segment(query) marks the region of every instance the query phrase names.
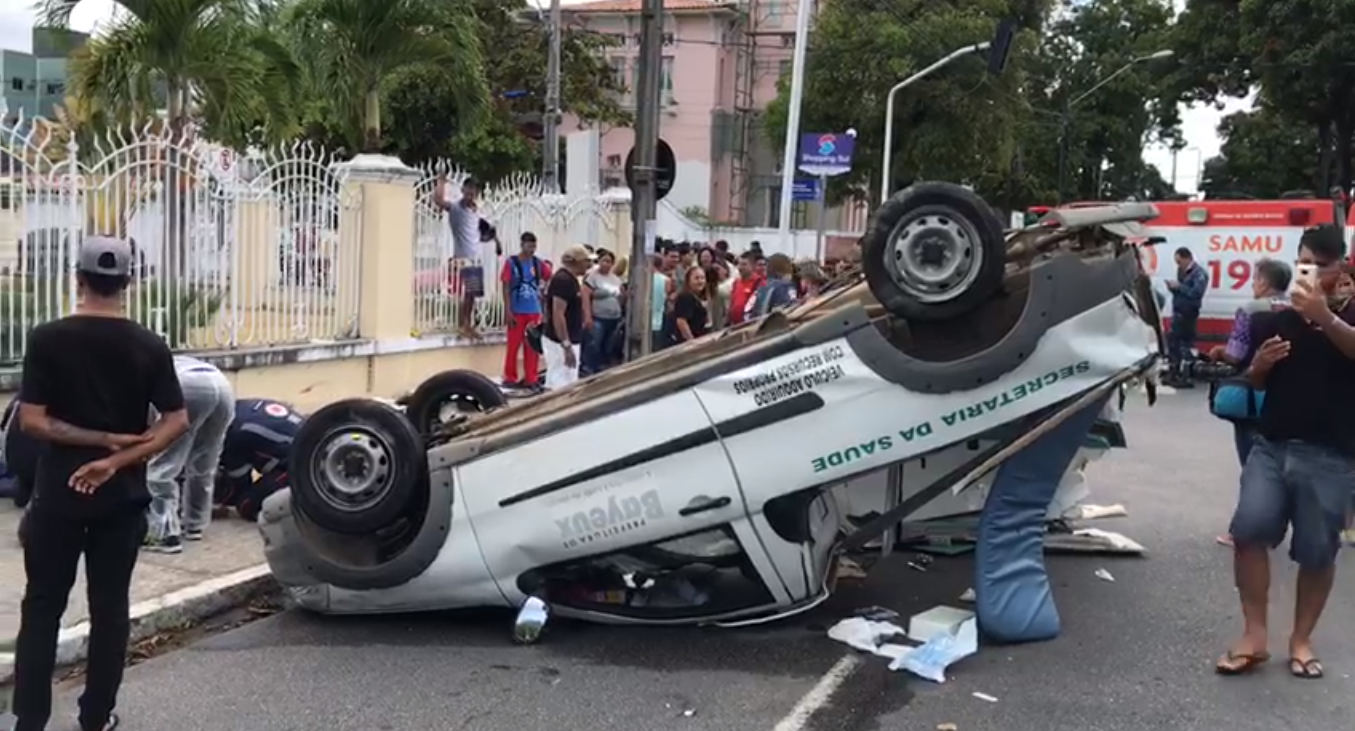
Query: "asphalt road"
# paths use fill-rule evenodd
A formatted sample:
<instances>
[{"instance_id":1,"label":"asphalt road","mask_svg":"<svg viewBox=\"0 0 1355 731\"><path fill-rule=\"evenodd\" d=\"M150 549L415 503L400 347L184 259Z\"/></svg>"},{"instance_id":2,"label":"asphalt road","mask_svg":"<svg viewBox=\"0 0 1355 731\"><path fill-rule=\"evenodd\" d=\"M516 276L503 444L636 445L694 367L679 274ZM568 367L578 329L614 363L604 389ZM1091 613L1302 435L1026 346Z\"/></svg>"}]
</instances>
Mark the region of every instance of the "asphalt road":
<instances>
[{"instance_id":1,"label":"asphalt road","mask_svg":"<svg viewBox=\"0 0 1355 731\"><path fill-rule=\"evenodd\" d=\"M1349 726L1355 701L1355 583L1347 557L1318 640L1329 675L1322 681L1293 680L1276 661L1253 677L1225 679L1211 673L1212 662L1238 628L1228 551L1213 543L1231 509L1237 474L1227 427L1204 414L1202 393L1171 394L1151 410L1133 401L1127 421L1131 446L1096 465L1090 476L1095 503L1125 502L1131 517L1104 523L1148 546L1147 558L1057 557L1050 559L1065 632L1054 642L1016 647L989 646L952 669L950 681L940 686L887 670L883 659L855 657L823 635L827 626L861 606L880 605L908 613L953 600L969 583L965 560L939 560L926 575L889 562L812 614L787 623L753 630L644 630L557 623L545 644L513 647L505 615L448 615L335 620L291 611L206 640L128 670L121 709L126 728L141 731L238 731L351 731L426 729L485 731L552 730L814 731L927 730L953 723L958 731L1110 731L1308 728L1331 729ZM1287 567L1276 576L1273 651L1282 658L1294 577ZM1112 572L1114 583L1093 576L1098 567ZM62 694L67 711L73 708L74 690Z\"/></svg>"}]
</instances>

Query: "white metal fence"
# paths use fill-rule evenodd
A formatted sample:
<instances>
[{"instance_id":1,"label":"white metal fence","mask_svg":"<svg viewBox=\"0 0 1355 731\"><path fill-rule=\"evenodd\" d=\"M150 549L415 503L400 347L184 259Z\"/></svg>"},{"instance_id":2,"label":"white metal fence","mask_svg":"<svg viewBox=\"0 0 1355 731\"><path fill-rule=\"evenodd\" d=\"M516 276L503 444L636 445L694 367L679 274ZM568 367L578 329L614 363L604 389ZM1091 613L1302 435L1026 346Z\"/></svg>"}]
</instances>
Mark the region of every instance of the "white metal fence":
<instances>
[{"instance_id":1,"label":"white metal fence","mask_svg":"<svg viewBox=\"0 0 1355 731\"><path fill-rule=\"evenodd\" d=\"M361 200L345 190L334 157L307 144L251 153L241 158L188 132L175 135L150 127L91 141L84 149L63 130L44 121L20 119L11 125L0 124L0 363L17 361L31 326L67 314L75 304L74 253L84 236L101 234L130 238L136 251L135 279L130 300L131 314L179 348L231 348L356 337L357 331Z\"/></svg>"},{"instance_id":2,"label":"white metal fence","mask_svg":"<svg viewBox=\"0 0 1355 731\"><path fill-rule=\"evenodd\" d=\"M557 195L547 193L537 177L518 174L501 183L483 188L480 203L481 215L497 229L503 253L497 256L494 244L484 244L480 263L485 273L485 297L477 303L474 322L481 331L490 332L504 328L505 314L501 274L506 258L517 254L522 233L532 232L538 240L537 256L546 262L557 263L559 254L569 245L578 244L617 250L618 214L628 210L626 200L594 191ZM440 174L446 174L448 195L455 201L467 174L448 161L440 161L421 168L423 176L416 187L417 206L415 255L416 329L421 332L455 332L462 303L451 281L452 239L447 217L435 200L436 183Z\"/></svg>"}]
</instances>

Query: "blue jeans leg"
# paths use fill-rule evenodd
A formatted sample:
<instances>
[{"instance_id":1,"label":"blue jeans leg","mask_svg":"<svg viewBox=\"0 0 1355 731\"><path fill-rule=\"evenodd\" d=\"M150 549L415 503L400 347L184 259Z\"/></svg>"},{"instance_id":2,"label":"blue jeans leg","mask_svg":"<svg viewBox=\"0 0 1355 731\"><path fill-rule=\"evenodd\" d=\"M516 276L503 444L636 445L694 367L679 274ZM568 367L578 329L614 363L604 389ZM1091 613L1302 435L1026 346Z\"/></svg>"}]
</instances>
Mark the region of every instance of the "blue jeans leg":
<instances>
[{"instance_id":1,"label":"blue jeans leg","mask_svg":"<svg viewBox=\"0 0 1355 731\"><path fill-rule=\"evenodd\" d=\"M1229 530L1237 544L1277 547L1292 527L1289 556L1303 569L1324 570L1333 565L1340 546L1340 535L1355 487L1355 461L1329 447L1296 441L1277 442L1257 437L1242 472L1238 505Z\"/></svg>"}]
</instances>

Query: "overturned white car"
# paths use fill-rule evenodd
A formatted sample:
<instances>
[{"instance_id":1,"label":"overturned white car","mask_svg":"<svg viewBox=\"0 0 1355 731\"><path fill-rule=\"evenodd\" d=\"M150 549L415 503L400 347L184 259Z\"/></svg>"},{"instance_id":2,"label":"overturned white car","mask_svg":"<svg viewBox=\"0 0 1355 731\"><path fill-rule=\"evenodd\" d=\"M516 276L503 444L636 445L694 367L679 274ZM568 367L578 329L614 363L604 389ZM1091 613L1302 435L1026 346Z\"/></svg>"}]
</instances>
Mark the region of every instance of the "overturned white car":
<instances>
[{"instance_id":1,"label":"overturned white car","mask_svg":"<svg viewBox=\"0 0 1355 731\"><path fill-rule=\"evenodd\" d=\"M266 501L260 520L271 570L305 607L328 613L370 613L486 606L522 607L540 623L545 611L598 621L659 624L755 622L803 610L832 592L838 551L877 538L934 497L973 484L1070 416L1101 405L1120 385L1151 370L1161 346L1158 310L1131 239L1156 211L1147 203L1059 212L1039 226L1006 234L983 202L957 185L923 184L901 192L880 210L863 245L863 273L792 309L622 366L559 391L507 407L494 384L474 374L453 371L430 378L409 403L407 415L377 401L351 400L330 405L310 416L296 442L291 469L293 486ZM835 497L856 478L901 465L902 479L878 517L852 535ZM443 403L460 398L487 410L441 423Z\"/></svg>"}]
</instances>

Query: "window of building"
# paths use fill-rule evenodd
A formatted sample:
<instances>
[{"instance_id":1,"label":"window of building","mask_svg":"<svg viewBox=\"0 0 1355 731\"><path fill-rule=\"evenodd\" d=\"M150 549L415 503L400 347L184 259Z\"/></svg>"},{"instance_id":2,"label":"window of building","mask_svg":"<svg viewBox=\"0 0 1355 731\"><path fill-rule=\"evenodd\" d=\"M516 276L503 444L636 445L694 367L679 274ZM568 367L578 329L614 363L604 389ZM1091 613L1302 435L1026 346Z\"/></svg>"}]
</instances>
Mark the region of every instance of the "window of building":
<instances>
[{"instance_id":1,"label":"window of building","mask_svg":"<svg viewBox=\"0 0 1355 731\"><path fill-rule=\"evenodd\" d=\"M626 65L626 60L622 57L614 57L609 60L612 78L615 85L623 89L627 88Z\"/></svg>"},{"instance_id":2,"label":"window of building","mask_svg":"<svg viewBox=\"0 0 1355 731\"><path fill-rule=\"evenodd\" d=\"M19 77L12 77L10 81L10 86L13 91L23 91L25 87L24 80Z\"/></svg>"},{"instance_id":3,"label":"window of building","mask_svg":"<svg viewBox=\"0 0 1355 731\"><path fill-rule=\"evenodd\" d=\"M55 82L55 83L46 83L46 94L51 95L59 95L64 93L65 87L63 83Z\"/></svg>"},{"instance_id":4,"label":"window of building","mask_svg":"<svg viewBox=\"0 0 1355 731\"><path fill-rule=\"evenodd\" d=\"M607 163L610 168L619 168L622 164L622 156L618 154L607 155Z\"/></svg>"},{"instance_id":5,"label":"window of building","mask_svg":"<svg viewBox=\"0 0 1355 731\"><path fill-rule=\"evenodd\" d=\"M614 176L609 176L603 178L603 190L609 189L625 187L624 181L622 178Z\"/></svg>"},{"instance_id":6,"label":"window of building","mask_svg":"<svg viewBox=\"0 0 1355 731\"><path fill-rule=\"evenodd\" d=\"M793 71L793 64L791 59L785 59L778 62L779 78L786 79L792 75Z\"/></svg>"},{"instance_id":7,"label":"window of building","mask_svg":"<svg viewBox=\"0 0 1355 731\"><path fill-rule=\"evenodd\" d=\"M766 188L767 200L767 208L768 216L763 225L767 227L775 227L779 226L780 218L780 207L781 189L780 184Z\"/></svg>"},{"instance_id":8,"label":"window of building","mask_svg":"<svg viewBox=\"0 0 1355 731\"><path fill-rule=\"evenodd\" d=\"M662 59L660 84L661 94L661 98L667 103L671 103L674 96L674 85L673 78L675 57L665 57Z\"/></svg>"}]
</instances>

